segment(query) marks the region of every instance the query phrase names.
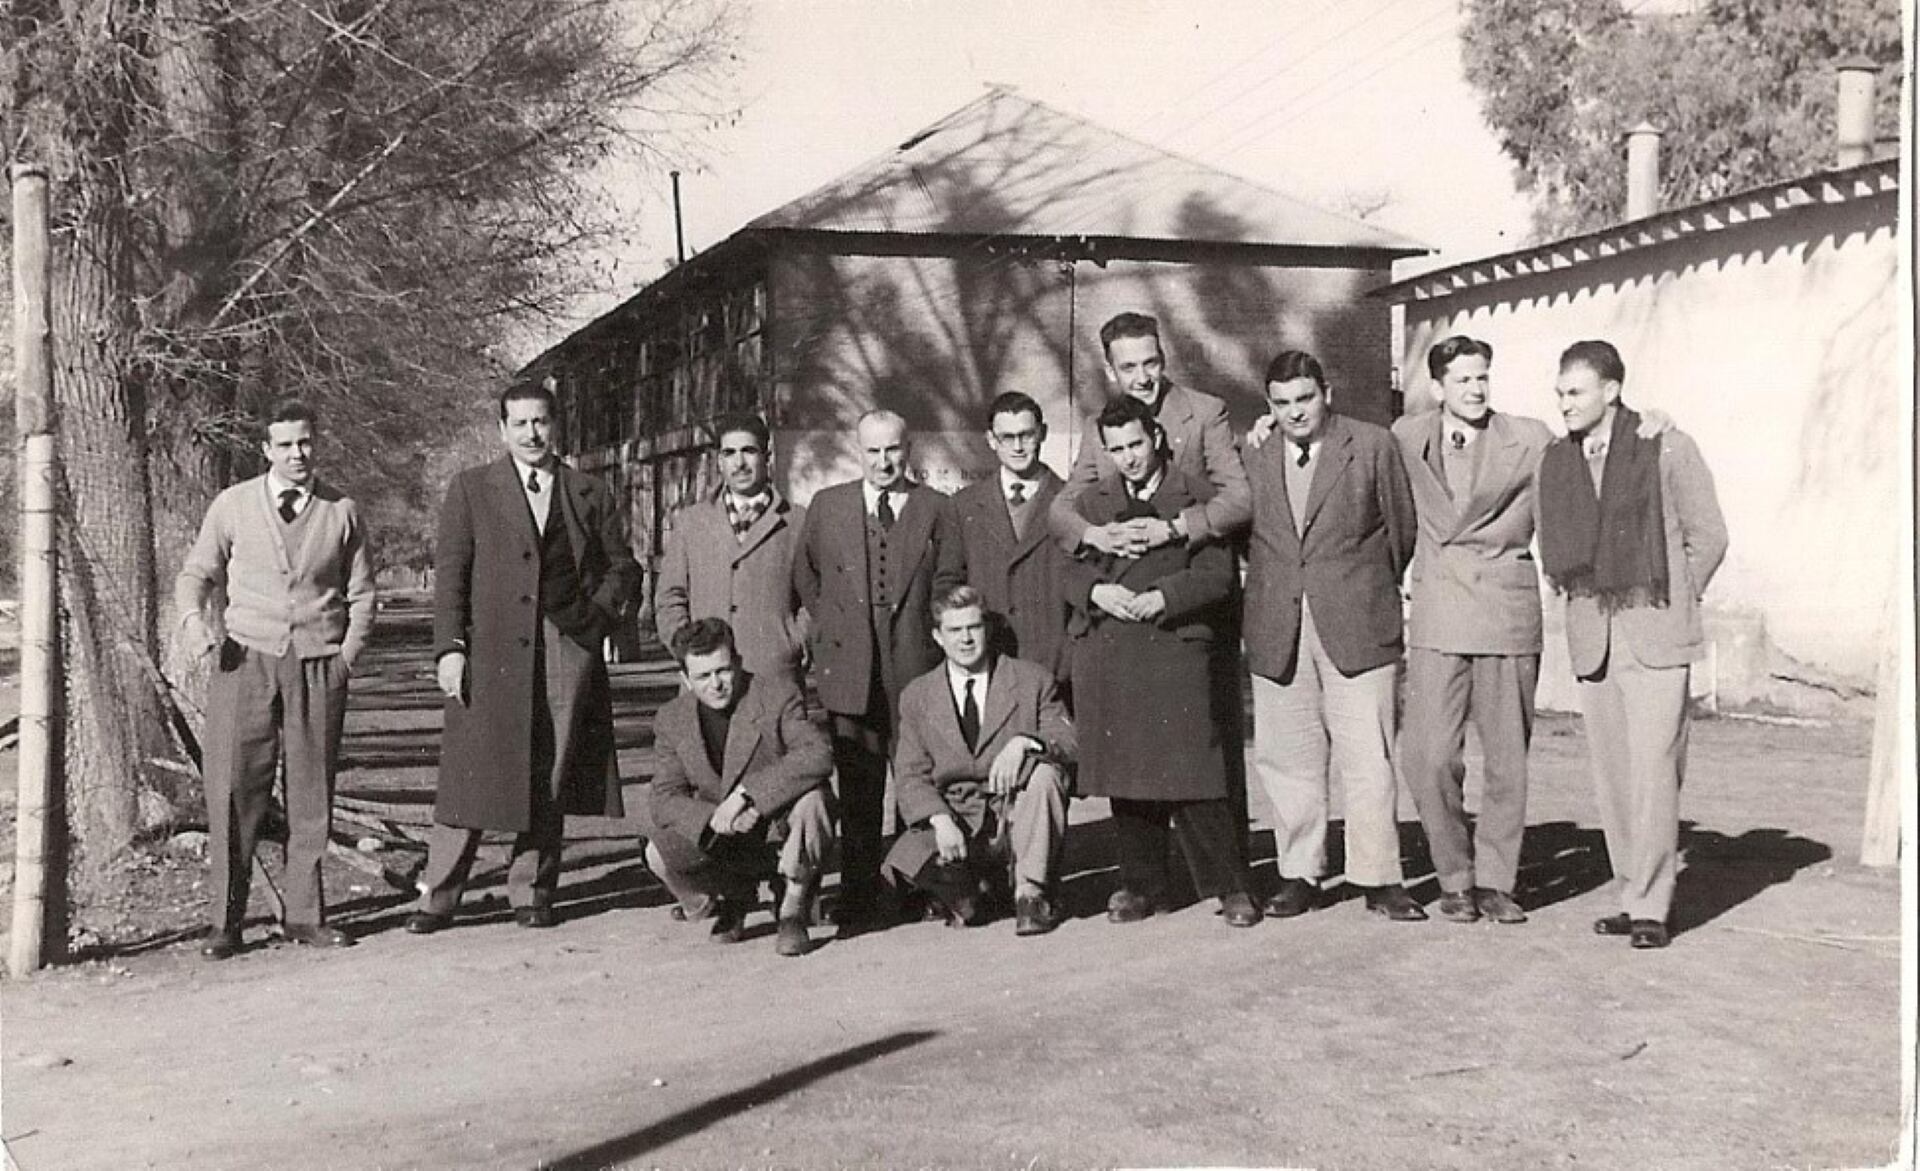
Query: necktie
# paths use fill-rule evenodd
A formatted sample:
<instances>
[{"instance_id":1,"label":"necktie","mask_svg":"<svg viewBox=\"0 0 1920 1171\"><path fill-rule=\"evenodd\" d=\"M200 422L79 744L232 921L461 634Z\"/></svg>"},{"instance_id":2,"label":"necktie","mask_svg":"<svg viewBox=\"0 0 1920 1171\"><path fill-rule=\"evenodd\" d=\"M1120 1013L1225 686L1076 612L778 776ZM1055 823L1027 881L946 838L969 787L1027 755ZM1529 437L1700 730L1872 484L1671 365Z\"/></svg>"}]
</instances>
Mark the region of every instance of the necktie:
<instances>
[{"instance_id":1,"label":"necktie","mask_svg":"<svg viewBox=\"0 0 1920 1171\"><path fill-rule=\"evenodd\" d=\"M882 530L889 530L893 527L896 517L891 501L891 493L883 490L879 495L876 510L876 516Z\"/></svg>"},{"instance_id":2,"label":"necktie","mask_svg":"<svg viewBox=\"0 0 1920 1171\"><path fill-rule=\"evenodd\" d=\"M1311 452L1310 442L1300 441L1295 441L1297 452L1295 462L1298 467L1305 468L1309 463Z\"/></svg>"},{"instance_id":3,"label":"necktie","mask_svg":"<svg viewBox=\"0 0 1920 1171\"><path fill-rule=\"evenodd\" d=\"M537 470L530 469L528 473L527 482L527 490L531 493L538 493L541 489L539 480Z\"/></svg>"},{"instance_id":4,"label":"necktie","mask_svg":"<svg viewBox=\"0 0 1920 1171\"><path fill-rule=\"evenodd\" d=\"M960 728L969 750L975 750L980 732L980 713L974 693L974 678L968 678L964 685L964 695L960 715Z\"/></svg>"},{"instance_id":5,"label":"necktie","mask_svg":"<svg viewBox=\"0 0 1920 1171\"><path fill-rule=\"evenodd\" d=\"M295 505L301 495L298 488L287 488L280 492L278 511L281 518L284 522L291 523L297 515Z\"/></svg>"},{"instance_id":6,"label":"necktie","mask_svg":"<svg viewBox=\"0 0 1920 1171\"><path fill-rule=\"evenodd\" d=\"M1015 509L1021 508L1026 502L1026 486L1023 481L1014 480L1009 488L1010 505Z\"/></svg>"},{"instance_id":7,"label":"necktie","mask_svg":"<svg viewBox=\"0 0 1920 1171\"><path fill-rule=\"evenodd\" d=\"M1449 433L1449 445L1456 453L1465 448L1467 441L1465 431L1455 430Z\"/></svg>"}]
</instances>

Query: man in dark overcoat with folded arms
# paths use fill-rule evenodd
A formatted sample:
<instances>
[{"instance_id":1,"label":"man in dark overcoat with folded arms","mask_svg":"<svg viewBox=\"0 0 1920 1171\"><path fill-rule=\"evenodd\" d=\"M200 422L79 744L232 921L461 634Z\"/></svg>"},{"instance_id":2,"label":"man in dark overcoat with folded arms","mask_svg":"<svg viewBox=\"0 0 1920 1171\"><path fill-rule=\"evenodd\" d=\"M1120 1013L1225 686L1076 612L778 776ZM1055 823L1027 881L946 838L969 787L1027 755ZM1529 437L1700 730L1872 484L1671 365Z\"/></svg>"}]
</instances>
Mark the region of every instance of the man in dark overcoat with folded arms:
<instances>
[{"instance_id":1,"label":"man in dark overcoat with folded arms","mask_svg":"<svg viewBox=\"0 0 1920 1171\"><path fill-rule=\"evenodd\" d=\"M533 928L553 927L565 815L623 815L603 642L637 595L642 577L622 531L621 512L604 482L562 465L552 451L553 396L544 386L509 387L500 400L500 434L506 457L455 475L442 508L436 545L434 642L439 686L446 698L441 760L427 866L418 881L422 898L405 926L420 935L450 926L483 830L514 832L507 886L516 924Z\"/></svg>"}]
</instances>

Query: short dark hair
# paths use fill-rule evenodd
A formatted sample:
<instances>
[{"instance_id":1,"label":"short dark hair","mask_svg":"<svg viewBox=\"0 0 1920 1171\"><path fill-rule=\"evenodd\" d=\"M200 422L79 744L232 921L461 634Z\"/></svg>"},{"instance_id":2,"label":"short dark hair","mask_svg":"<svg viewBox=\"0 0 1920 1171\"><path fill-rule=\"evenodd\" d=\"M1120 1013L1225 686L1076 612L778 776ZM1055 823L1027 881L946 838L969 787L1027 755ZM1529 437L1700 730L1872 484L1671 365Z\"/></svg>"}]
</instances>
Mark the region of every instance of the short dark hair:
<instances>
[{"instance_id":1,"label":"short dark hair","mask_svg":"<svg viewBox=\"0 0 1920 1171\"><path fill-rule=\"evenodd\" d=\"M1020 392L1004 392L996 397L991 403L987 413L987 429L991 430L994 418L1002 414L1031 413L1037 425L1044 426L1045 416L1039 404L1032 397Z\"/></svg>"},{"instance_id":2,"label":"short dark hair","mask_svg":"<svg viewBox=\"0 0 1920 1171\"><path fill-rule=\"evenodd\" d=\"M966 582L950 586L934 595L930 605L932 618L936 628L947 613L970 607L980 607L984 618L986 611L985 598L979 589Z\"/></svg>"},{"instance_id":3,"label":"short dark hair","mask_svg":"<svg viewBox=\"0 0 1920 1171\"><path fill-rule=\"evenodd\" d=\"M550 416L558 414L555 393L546 383L520 382L509 386L499 395L498 406L500 421L505 422L508 416L508 403L515 401L545 401Z\"/></svg>"},{"instance_id":4,"label":"short dark hair","mask_svg":"<svg viewBox=\"0 0 1920 1171\"><path fill-rule=\"evenodd\" d=\"M279 423L294 422L306 422L317 428L319 419L314 409L302 400L295 398L286 398L277 401L270 406L265 415L263 428Z\"/></svg>"},{"instance_id":5,"label":"short dark hair","mask_svg":"<svg viewBox=\"0 0 1920 1171\"><path fill-rule=\"evenodd\" d=\"M1559 361L1559 368L1563 373L1570 365L1584 365L1593 371L1604 381L1624 383L1625 377L1624 363L1617 349L1609 342L1602 340L1581 340L1568 347L1562 354Z\"/></svg>"},{"instance_id":6,"label":"short dark hair","mask_svg":"<svg viewBox=\"0 0 1920 1171\"><path fill-rule=\"evenodd\" d=\"M763 452L770 451L771 435L767 422L758 415L745 412L728 412L717 415L710 423L709 430L712 441L716 446L729 434L740 432L748 433L754 438Z\"/></svg>"},{"instance_id":7,"label":"short dark hair","mask_svg":"<svg viewBox=\"0 0 1920 1171\"><path fill-rule=\"evenodd\" d=\"M1103 442L1105 432L1111 429L1119 429L1136 422L1143 424L1147 435L1154 438L1159 432L1159 425L1151 407L1131 395L1121 395L1110 400L1102 410L1096 420L1096 425Z\"/></svg>"},{"instance_id":8,"label":"short dark hair","mask_svg":"<svg viewBox=\"0 0 1920 1171\"><path fill-rule=\"evenodd\" d=\"M715 617L707 617L695 620L675 631L670 641L670 652L683 669L689 656L711 654L724 646L738 658L734 631L725 620Z\"/></svg>"},{"instance_id":9,"label":"short dark hair","mask_svg":"<svg viewBox=\"0 0 1920 1171\"><path fill-rule=\"evenodd\" d=\"M1120 313L1108 320L1100 329L1099 337L1105 354L1114 342L1123 338L1151 337L1159 342L1160 334L1157 319L1149 315L1129 311Z\"/></svg>"},{"instance_id":10,"label":"short dark hair","mask_svg":"<svg viewBox=\"0 0 1920 1171\"><path fill-rule=\"evenodd\" d=\"M1430 377L1436 381L1442 379L1449 365L1457 359L1468 356L1477 356L1489 363L1493 361L1493 348L1489 343L1464 335L1453 335L1432 346L1427 353L1427 364Z\"/></svg>"},{"instance_id":11,"label":"short dark hair","mask_svg":"<svg viewBox=\"0 0 1920 1171\"><path fill-rule=\"evenodd\" d=\"M1271 361L1266 369L1264 383L1289 382L1301 378L1311 378L1323 391L1328 384L1321 363L1309 353L1301 350L1291 349L1281 351Z\"/></svg>"}]
</instances>

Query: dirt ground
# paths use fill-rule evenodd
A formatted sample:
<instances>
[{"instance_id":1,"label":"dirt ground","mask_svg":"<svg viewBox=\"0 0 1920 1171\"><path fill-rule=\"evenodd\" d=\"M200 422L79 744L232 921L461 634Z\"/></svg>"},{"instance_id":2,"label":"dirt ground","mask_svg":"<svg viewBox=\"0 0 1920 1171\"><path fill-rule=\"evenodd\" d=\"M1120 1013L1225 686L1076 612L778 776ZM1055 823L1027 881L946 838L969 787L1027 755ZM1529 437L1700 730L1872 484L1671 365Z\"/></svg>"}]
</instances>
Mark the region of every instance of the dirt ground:
<instances>
[{"instance_id":1,"label":"dirt ground","mask_svg":"<svg viewBox=\"0 0 1920 1171\"><path fill-rule=\"evenodd\" d=\"M1894 1158L1901 1107L1900 876L1856 865L1870 730L1858 724L1802 726L1725 719L1697 722L1683 811L1686 857L1674 947L1648 954L1590 933L1590 920L1611 910L1577 719L1541 718L1521 896L1534 915L1526 926L1385 923L1351 897L1301 919L1233 932L1201 905L1123 928L1098 915L1113 881L1103 806L1078 801L1066 865L1070 921L1049 937L1016 940L1007 921L964 932L925 922L826 946L801 961L776 958L765 913L741 946L714 945L701 925L675 923L640 861L631 823L573 822L561 928L543 933L514 928L499 897L501 853L492 849L458 928L426 939L400 931L404 896L344 866L329 875L337 918L363 945L326 955L271 942L218 966L196 957L199 863L156 853L119 907L90 911L87 961L5 984L1 1132L19 1168L386 1168L815 1167L1066 1168L1156 1165L1348 1168L1812 1168L1880 1165ZM420 610L400 606L384 615L370 674L356 680L343 791L404 803L430 800L437 725ZM630 806L639 807L650 754L649 713L673 688L655 662L614 669ZM1403 836L1417 895L1435 897L1411 804L1402 796ZM1255 797L1256 857L1272 855Z\"/></svg>"}]
</instances>

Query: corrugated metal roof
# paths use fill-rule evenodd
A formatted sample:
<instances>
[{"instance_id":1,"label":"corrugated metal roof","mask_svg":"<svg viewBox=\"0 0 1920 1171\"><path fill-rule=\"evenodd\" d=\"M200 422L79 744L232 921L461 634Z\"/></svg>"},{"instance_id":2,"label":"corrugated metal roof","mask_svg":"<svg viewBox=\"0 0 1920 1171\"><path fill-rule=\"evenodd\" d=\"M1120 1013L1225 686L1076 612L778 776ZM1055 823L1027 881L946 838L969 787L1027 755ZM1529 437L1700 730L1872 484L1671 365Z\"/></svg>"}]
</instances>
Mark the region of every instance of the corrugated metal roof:
<instances>
[{"instance_id":1,"label":"corrugated metal roof","mask_svg":"<svg viewBox=\"0 0 1920 1171\"><path fill-rule=\"evenodd\" d=\"M1347 217L1143 143L1001 88L996 88L841 178L750 222L745 230L787 229L826 232L1028 237L1077 237L1368 250L1409 256L1431 250L1417 241Z\"/></svg>"},{"instance_id":2,"label":"corrugated metal roof","mask_svg":"<svg viewBox=\"0 0 1920 1171\"><path fill-rule=\"evenodd\" d=\"M1437 299L1515 279L1570 269L1639 249L1654 248L1676 240L1795 215L1808 208L1898 195L1900 180L1900 159L1895 157L1835 170L1817 172L1526 248L1430 270L1373 290L1371 296L1397 303ZM1889 216L1897 220L1897 208Z\"/></svg>"}]
</instances>

